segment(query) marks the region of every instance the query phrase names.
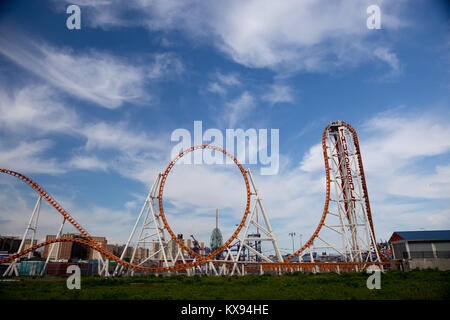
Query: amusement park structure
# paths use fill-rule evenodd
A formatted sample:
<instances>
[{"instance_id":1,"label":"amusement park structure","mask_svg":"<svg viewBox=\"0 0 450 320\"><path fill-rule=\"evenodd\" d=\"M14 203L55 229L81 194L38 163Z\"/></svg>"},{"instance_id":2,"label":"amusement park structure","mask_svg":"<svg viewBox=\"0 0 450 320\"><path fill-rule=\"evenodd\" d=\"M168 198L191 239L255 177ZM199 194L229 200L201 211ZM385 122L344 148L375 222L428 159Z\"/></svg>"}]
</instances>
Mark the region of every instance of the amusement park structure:
<instances>
[{"instance_id":1,"label":"amusement park structure","mask_svg":"<svg viewBox=\"0 0 450 320\"><path fill-rule=\"evenodd\" d=\"M98 274L105 276L133 275L139 273L157 273L162 274L185 273L189 275L201 273L211 275L243 275L249 273L279 273L296 271L309 272L334 272L361 271L375 264L382 269L398 268L399 264L388 260L377 246L368 193L357 134L353 127L342 121L336 121L329 124L323 132L322 141L326 180L326 192L324 208L317 227L311 236L297 251L286 257L282 256L261 197L250 169L244 169L235 156L223 148L212 145L201 145L193 146L181 152L169 164L163 173L158 173L148 193L141 210L120 256L114 255L97 241L49 194L38 184L27 176L9 169L0 169L1 173L9 174L24 182L38 193L38 198L16 253L0 261L0 265L9 264L2 276L18 275L19 258L30 254L41 247L50 246L50 253L40 274L43 275L55 247L64 242L73 242L92 248L98 252ZM190 247L178 236L172 230L166 218L163 199L164 187L170 172L178 161L188 153L207 149L221 152L235 163L241 173L245 187L246 203L242 218L233 234L208 252L202 254ZM36 237L40 207L43 198L63 217L56 238L34 245L33 241ZM315 262L312 253L316 249L325 249L338 253L340 262ZM81 233L82 238L69 238L61 235L66 220ZM138 259L136 253L139 246L151 245L153 249L149 256ZM262 242L272 248L273 256L268 256L261 251ZM132 258L127 261L123 257L133 243ZM29 248L24 249L24 241L31 232L31 244ZM176 253L168 249L170 240L177 245ZM109 259L118 263L114 269L109 271ZM303 257L308 254L311 261L304 262Z\"/></svg>"}]
</instances>

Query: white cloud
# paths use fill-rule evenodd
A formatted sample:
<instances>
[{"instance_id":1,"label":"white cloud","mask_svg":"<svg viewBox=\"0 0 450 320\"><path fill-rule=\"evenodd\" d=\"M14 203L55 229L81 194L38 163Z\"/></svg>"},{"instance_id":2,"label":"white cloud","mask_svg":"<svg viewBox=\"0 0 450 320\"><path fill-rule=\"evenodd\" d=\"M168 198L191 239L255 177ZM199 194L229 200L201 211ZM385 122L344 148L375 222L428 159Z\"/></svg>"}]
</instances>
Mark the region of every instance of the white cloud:
<instances>
[{"instance_id":1,"label":"white cloud","mask_svg":"<svg viewBox=\"0 0 450 320\"><path fill-rule=\"evenodd\" d=\"M98 148L99 149L112 149L119 150L125 153L134 154L147 150L161 149L162 145L162 136L149 136L146 132L132 130L127 123L115 123L97 122L95 123L85 125L81 132L84 137L87 138L86 147L88 151Z\"/></svg>"},{"instance_id":2,"label":"white cloud","mask_svg":"<svg viewBox=\"0 0 450 320\"><path fill-rule=\"evenodd\" d=\"M219 72L217 72L212 76L213 80L208 84L207 89L208 91L222 95L225 95L231 87L235 87L241 85L238 75L234 73L230 73L226 74Z\"/></svg>"},{"instance_id":3,"label":"white cloud","mask_svg":"<svg viewBox=\"0 0 450 320\"><path fill-rule=\"evenodd\" d=\"M212 82L208 84L207 89L209 91L213 93L219 94L221 95L225 95L227 91L224 86L221 85L216 82Z\"/></svg>"},{"instance_id":4,"label":"white cloud","mask_svg":"<svg viewBox=\"0 0 450 320\"><path fill-rule=\"evenodd\" d=\"M71 213L82 226L93 236L105 236L110 244L113 243L119 243L124 244L128 237L136 220L136 212L126 208L124 203L124 208L112 209L98 206L94 206L86 208L81 208L75 205L71 212Z\"/></svg>"},{"instance_id":5,"label":"white cloud","mask_svg":"<svg viewBox=\"0 0 450 320\"><path fill-rule=\"evenodd\" d=\"M289 86L285 85L276 84L271 86L270 91L262 97L264 101L265 100L271 103L272 105L278 103L290 103L294 101L294 99L291 88Z\"/></svg>"},{"instance_id":6,"label":"white cloud","mask_svg":"<svg viewBox=\"0 0 450 320\"><path fill-rule=\"evenodd\" d=\"M105 162L98 159L97 157L93 156L75 156L69 161L67 165L72 168L80 169L85 170L94 170L92 171L100 170L104 171L108 169L108 164Z\"/></svg>"},{"instance_id":7,"label":"white cloud","mask_svg":"<svg viewBox=\"0 0 450 320\"><path fill-rule=\"evenodd\" d=\"M0 142L0 147L2 151L0 154L0 167L24 173L28 173L32 172L35 173L58 174L65 172L65 169L56 158L49 158L45 156L48 150L53 144L48 140L36 140L30 142L24 141L17 143L19 144L8 145L4 142Z\"/></svg>"},{"instance_id":8,"label":"white cloud","mask_svg":"<svg viewBox=\"0 0 450 320\"><path fill-rule=\"evenodd\" d=\"M324 167L322 144L316 144L308 150L307 154L304 156L300 164L300 169L307 172L312 172L318 170L319 170Z\"/></svg>"},{"instance_id":9,"label":"white cloud","mask_svg":"<svg viewBox=\"0 0 450 320\"><path fill-rule=\"evenodd\" d=\"M226 52L236 61L250 67L291 68L313 71L321 71L332 68L336 65L352 63L351 60L363 60L365 55L371 54L369 48L373 47L366 39L370 37L370 32L366 28L365 21L367 17L365 11L370 1L361 1L355 4L344 1L331 2L325 1L285 1L281 3L269 1L248 1L244 3L237 1L229 1L213 8L213 29L220 40L219 47ZM383 28L388 29L396 28L399 24L394 22L398 20L389 16L397 14L388 3L384 3L383 10Z\"/></svg>"},{"instance_id":10,"label":"white cloud","mask_svg":"<svg viewBox=\"0 0 450 320\"><path fill-rule=\"evenodd\" d=\"M171 53L159 53L154 55L154 60L152 64L145 68L148 68L147 76L152 79L168 79L176 77L183 73L185 69L183 64L179 58L175 54Z\"/></svg>"},{"instance_id":11,"label":"white cloud","mask_svg":"<svg viewBox=\"0 0 450 320\"><path fill-rule=\"evenodd\" d=\"M144 87L150 79L161 79L180 74L184 70L181 62L175 55L168 53L154 55L152 61L145 61L139 66L105 52L90 50L78 52L65 48L56 48L44 43L40 43L7 29L4 35L0 37L0 53L44 80L68 94L84 100L92 102L106 108L115 109L127 102L141 103L150 101L151 96Z\"/></svg>"},{"instance_id":12,"label":"white cloud","mask_svg":"<svg viewBox=\"0 0 450 320\"><path fill-rule=\"evenodd\" d=\"M387 48L383 48L379 47L381 48L376 48L374 51L374 57L386 63L390 68L390 72L382 77L385 78L394 77L401 73L401 65L397 55Z\"/></svg>"},{"instance_id":13,"label":"white cloud","mask_svg":"<svg viewBox=\"0 0 450 320\"><path fill-rule=\"evenodd\" d=\"M410 173L406 172L404 173L400 172L396 173L396 179L393 179L388 185L388 192L393 195L404 196L412 198L443 199L450 199L450 164L443 166L436 166L432 173Z\"/></svg>"},{"instance_id":14,"label":"white cloud","mask_svg":"<svg viewBox=\"0 0 450 320\"><path fill-rule=\"evenodd\" d=\"M242 1L234 0L211 4L196 0L182 1L151 1L136 0L128 1L126 6L117 1L112 1L108 4L102 3L90 7L91 16L89 20L92 26L100 27L140 25L152 30L181 30L196 41L199 39L209 41L235 61L249 67L266 67L289 72L293 70L326 71L341 65L350 65L373 58L386 62L392 69L398 67L398 58L384 47L377 51L377 46L371 43L370 39L374 33L366 28L366 8L374 3L369 0L360 1L356 3L345 1L309 1L288 0L280 2L269 0L260 0ZM406 24L400 17L406 1L394 2L379 1L382 14L382 28L389 31L396 30ZM128 20L123 13L130 9L134 15L133 21Z\"/></svg>"},{"instance_id":15,"label":"white cloud","mask_svg":"<svg viewBox=\"0 0 450 320\"><path fill-rule=\"evenodd\" d=\"M450 142L444 138L450 134L450 130L447 124L448 118L447 114L441 114L439 117L429 112L421 111L412 112L402 116L398 111L382 114L365 123L363 134L365 138L361 144L361 148L365 169L369 177L375 181L375 185L380 187L379 193L420 198L448 198L450 194L450 179L447 168L449 164L435 165L427 160L439 155L444 155L450 153Z\"/></svg>"},{"instance_id":16,"label":"white cloud","mask_svg":"<svg viewBox=\"0 0 450 320\"><path fill-rule=\"evenodd\" d=\"M237 123L247 117L250 112L255 106L254 98L248 91L244 91L238 98L226 104L226 108L224 111L224 118L227 122L228 128L234 128Z\"/></svg>"},{"instance_id":17,"label":"white cloud","mask_svg":"<svg viewBox=\"0 0 450 320\"><path fill-rule=\"evenodd\" d=\"M18 134L28 133L38 136L52 132L64 132L67 134L73 134L75 130L74 124L78 123L79 119L74 111L64 106L64 102L47 86L32 86L24 87L14 91L9 95L4 89L0 89L0 123L3 129Z\"/></svg>"},{"instance_id":18,"label":"white cloud","mask_svg":"<svg viewBox=\"0 0 450 320\"><path fill-rule=\"evenodd\" d=\"M450 149L450 140L443 138L450 134L450 129L446 122L447 116L444 114L437 116L430 112L416 110L408 113L401 111L396 111L380 114L364 124L364 130L363 134L368 137L366 143L361 146L362 150L366 156L365 162L369 162L370 168L379 169L383 168L388 170L393 167L397 168L404 165L406 161L421 157L432 156L447 153ZM402 116L400 112L406 113Z\"/></svg>"},{"instance_id":19,"label":"white cloud","mask_svg":"<svg viewBox=\"0 0 450 320\"><path fill-rule=\"evenodd\" d=\"M208 210L217 208L240 208L245 200L245 190L242 177L239 171L234 165L226 169L221 167L213 166L177 165L171 172L167 179L164 194L164 198L176 204L176 211L181 212L186 211L186 208L193 208L197 203L201 203L205 206L200 210ZM238 217L241 216L242 210L233 213ZM214 175L214 179L210 179L211 175ZM199 209L197 208L197 214Z\"/></svg>"},{"instance_id":20,"label":"white cloud","mask_svg":"<svg viewBox=\"0 0 450 320\"><path fill-rule=\"evenodd\" d=\"M0 52L21 66L69 94L95 103L107 108L116 108L120 106L126 101L142 98L143 93L142 84L144 77L142 70L124 63L108 54L96 52L84 53L75 53L68 50L61 50L48 46L38 45L27 39L18 43L12 42L4 38L0 38Z\"/></svg>"},{"instance_id":21,"label":"white cloud","mask_svg":"<svg viewBox=\"0 0 450 320\"><path fill-rule=\"evenodd\" d=\"M79 117L74 111L66 107L60 98L48 86L30 86L14 90L9 95L4 89L0 89L0 125L3 136L1 143L0 166L6 168L26 173L47 173L54 174L66 172L67 168L62 162L48 156L50 150L56 143L47 136L61 133L78 136Z\"/></svg>"},{"instance_id":22,"label":"white cloud","mask_svg":"<svg viewBox=\"0 0 450 320\"><path fill-rule=\"evenodd\" d=\"M217 72L216 75L218 81L223 84L229 86L236 86L241 84L241 83L237 74L233 73L224 74L224 73Z\"/></svg>"},{"instance_id":23,"label":"white cloud","mask_svg":"<svg viewBox=\"0 0 450 320\"><path fill-rule=\"evenodd\" d=\"M440 118L428 112L414 112L401 114L395 110L378 115L361 125L362 130L358 132L365 173L374 184L373 188L377 188L377 193L412 197L419 198L447 198L450 194L450 181L448 164L435 166L427 165L426 170L422 169L425 160L434 156L448 154L450 150L450 142L443 137L450 135L450 130L447 124L448 117L443 114ZM321 144L315 144L308 152L302 160L300 168L307 172L311 172L323 170L323 153Z\"/></svg>"},{"instance_id":24,"label":"white cloud","mask_svg":"<svg viewBox=\"0 0 450 320\"><path fill-rule=\"evenodd\" d=\"M166 144L162 135L152 134L134 129L128 122L110 123L96 120L84 121L75 110L67 105L62 98L47 86L40 86L31 86L15 89L9 95L4 89L0 89L0 123L4 138L0 160L0 167L30 172L47 173L61 173L70 169L95 170L105 170L109 167L116 168L117 160L124 157L135 163L137 158L148 160L160 157L164 153ZM51 146L58 148L56 136L61 137L61 135L68 135L74 138L80 138L86 142L78 149L71 159L67 160L48 158L48 152ZM119 151L114 157L108 156L107 160L98 157L97 152L110 150Z\"/></svg>"}]
</instances>

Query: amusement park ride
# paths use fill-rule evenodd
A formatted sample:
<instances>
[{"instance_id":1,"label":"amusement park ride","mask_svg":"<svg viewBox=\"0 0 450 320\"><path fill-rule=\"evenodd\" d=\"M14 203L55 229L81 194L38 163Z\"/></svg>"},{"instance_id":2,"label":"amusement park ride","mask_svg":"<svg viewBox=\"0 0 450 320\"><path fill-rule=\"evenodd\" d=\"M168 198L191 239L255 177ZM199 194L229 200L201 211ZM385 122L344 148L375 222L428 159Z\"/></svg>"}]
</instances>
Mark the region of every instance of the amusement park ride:
<instances>
[{"instance_id":1,"label":"amusement park ride","mask_svg":"<svg viewBox=\"0 0 450 320\"><path fill-rule=\"evenodd\" d=\"M98 251L99 267L99 274L105 276L133 275L137 272L142 273L146 272L168 274L183 272L189 275L201 273L211 275L242 275L252 272L262 273L267 272L278 273L298 271L307 272L334 272L361 271L374 264L382 269L398 267L398 263L389 261L377 246L362 159L356 132L348 123L336 121L329 124L325 129L322 136L322 142L326 179L326 193L324 209L317 228L301 248L287 257L283 258L269 220L269 216L264 206L251 171L245 169L233 155L221 147L210 145L197 145L184 150L173 159L163 173L159 173L150 189L120 257L114 255L99 243L49 194L38 184L26 176L8 169L0 169L0 172L11 175L23 181L38 193L38 199L25 230L18 252L0 261L0 264L10 263L3 276L18 275L17 267L18 259L44 246L50 246L51 253L60 242L75 242ZM231 237L205 255L200 255L198 250L194 250L185 244L172 230L167 221L163 201L164 186L171 170L179 159L191 152L204 149L211 149L222 153L234 161L242 175L246 192L246 204L242 219ZM37 231L40 205L43 198L63 216L56 238L32 246L24 250L24 242L30 231L32 245ZM325 249L333 251L341 256L342 262L314 262L312 251L316 249ZM149 243L158 243L157 250L139 262L135 257L138 247ZM66 221L73 225L84 238L69 238L62 236L62 229ZM258 248L263 242L270 246L275 254L275 258L266 256ZM125 261L124 256L131 243L135 244L130 261ZM178 252L174 255L168 248L169 240L176 242ZM117 261L117 266L111 274L108 270L109 260ZM303 256L309 253L311 262L303 262ZM154 262L157 255L163 257L162 261ZM184 252L188 253L192 258L186 260ZM299 262L291 262L296 256ZM258 211L262 218L258 220Z\"/></svg>"}]
</instances>

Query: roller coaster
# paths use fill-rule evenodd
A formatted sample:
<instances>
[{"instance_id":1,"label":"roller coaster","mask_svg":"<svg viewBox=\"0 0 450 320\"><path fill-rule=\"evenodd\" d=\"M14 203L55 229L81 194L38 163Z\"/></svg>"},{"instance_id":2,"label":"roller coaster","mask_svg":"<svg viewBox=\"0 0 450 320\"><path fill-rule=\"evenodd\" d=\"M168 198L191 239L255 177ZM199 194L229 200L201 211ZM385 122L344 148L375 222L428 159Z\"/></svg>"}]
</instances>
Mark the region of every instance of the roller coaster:
<instances>
[{"instance_id":1,"label":"roller coaster","mask_svg":"<svg viewBox=\"0 0 450 320\"><path fill-rule=\"evenodd\" d=\"M207 270L208 274L224 275L245 274L251 270L255 271L280 273L297 271L310 272L335 272L360 271L374 264L384 269L400 268L399 263L390 261L377 246L367 187L357 133L351 125L342 121L335 121L327 125L323 132L322 143L326 180L326 189L325 202L322 215L316 228L308 240L297 251L286 257L282 257L265 209L250 170L243 167L235 156L221 147L206 144L194 146L182 151L169 164L163 173L160 173L152 186L142 209L121 256L119 257L110 252L92 237L84 227L78 222L41 186L30 178L18 172L8 169L0 169L1 173L10 175L22 181L39 194L38 203L43 199L63 217L63 225L66 220L80 232L84 239L64 237L59 234L56 238L31 246L23 251L22 245L18 252L0 261L0 264L10 263L10 267L21 257L42 247L64 242L73 242L92 248L107 259L118 262L113 275L120 275L134 271L164 274L183 272L190 274L196 270ZM222 246L204 256L194 251L179 239L170 227L165 214L163 200L164 186L173 167L182 157L191 152L206 149L221 152L235 163L242 175L245 187L246 203L242 218L235 231ZM134 236L139 224L142 224L135 249L143 237L147 221L153 221L156 240L160 242L164 260L164 265L146 265L148 258L144 261L134 263L135 252L129 263L123 259L126 250ZM275 253L275 261L256 251L245 243L254 240L249 233L250 227L257 227L267 237L256 240L272 243ZM342 258L342 262L302 262L302 256L320 248L325 248L337 252ZM165 231L179 248L177 257L170 256L165 250L166 243ZM245 247L259 257L258 261L242 261L242 251ZM265 225L255 219L255 212L260 208ZM233 241L239 241L236 254L230 250ZM193 261L184 261L183 251L193 257ZM224 259L215 259L222 251L224 255ZM184 263L174 263L180 256ZM12 275L10 268L4 275ZM107 270L102 275L110 275ZM296 258L300 262L291 262ZM140 220L145 215L144 222Z\"/></svg>"}]
</instances>

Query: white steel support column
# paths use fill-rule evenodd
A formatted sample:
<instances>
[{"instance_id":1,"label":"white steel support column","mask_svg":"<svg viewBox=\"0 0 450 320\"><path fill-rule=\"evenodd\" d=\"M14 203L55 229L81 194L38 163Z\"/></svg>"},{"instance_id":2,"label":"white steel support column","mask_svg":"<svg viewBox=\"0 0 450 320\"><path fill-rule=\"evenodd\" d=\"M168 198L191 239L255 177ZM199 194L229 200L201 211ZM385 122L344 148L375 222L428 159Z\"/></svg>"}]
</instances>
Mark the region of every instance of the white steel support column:
<instances>
[{"instance_id":1,"label":"white steel support column","mask_svg":"<svg viewBox=\"0 0 450 320\"><path fill-rule=\"evenodd\" d=\"M159 174L158 177L150 189L146 199L142 208L139 214L135 224L133 228L127 241L123 251L120 257L122 261L126 253L128 247L135 233L137 226L138 226L142 216L151 199L151 196L156 184L158 183L160 176ZM113 274L113 276L117 275L119 267L118 263ZM123 266L120 266L120 271L122 271Z\"/></svg>"},{"instance_id":2,"label":"white steel support column","mask_svg":"<svg viewBox=\"0 0 450 320\"><path fill-rule=\"evenodd\" d=\"M43 276L48 266L49 260L50 260L52 255L55 248L56 246L56 251L55 260L58 260L59 254L59 249L60 243L58 242L52 244L50 249L45 263L41 271L40 275ZM63 220L56 236L56 238L60 238L62 233L63 227L66 220L64 216L63 219Z\"/></svg>"},{"instance_id":3,"label":"white steel support column","mask_svg":"<svg viewBox=\"0 0 450 320\"><path fill-rule=\"evenodd\" d=\"M37 224L39 215L41 200L42 199L41 195L39 195L33 210L26 228L19 246L17 253L22 251L24 248L24 244L28 233L31 229L33 231L32 238L34 240L35 233L37 228ZM18 268L17 270L17 265L18 259L15 259L8 267L4 273L3 276L11 276L13 272L17 276L19 275ZM34 227L31 227L33 223L34 220ZM31 241L30 246L34 245Z\"/></svg>"},{"instance_id":4,"label":"white steel support column","mask_svg":"<svg viewBox=\"0 0 450 320\"><path fill-rule=\"evenodd\" d=\"M40 196L39 195L37 202L37 206L38 206L36 214L36 219L35 217L33 228L31 228L32 232L30 244L30 247L33 246L34 240L35 240L36 232L38 224L38 220L39 218L41 201L42 197ZM29 260L32 256L32 252L29 252L28 254L28 258ZM26 238L22 238L24 239ZM25 240L21 240L23 241Z\"/></svg>"},{"instance_id":5,"label":"white steel support column","mask_svg":"<svg viewBox=\"0 0 450 320\"><path fill-rule=\"evenodd\" d=\"M249 168L246 172L251 183L252 194L250 195L254 196L254 202L252 206L251 212L245 226L243 235L237 238L240 242L238 252L234 258L230 250L228 254L232 255L232 260L238 262L244 248L250 251L258 257L267 262L271 262L273 261L247 244L251 242L258 242L269 241L272 243L276 257L279 262L283 262L283 258L280 251L274 234L270 224L269 219L263 204L262 199L258 191L251 171ZM257 229L259 235L259 230L266 236L263 238L249 238L249 229L252 224ZM263 217L264 225L262 225L255 218L255 213L258 207ZM234 263L231 273L232 276L238 270L237 263Z\"/></svg>"},{"instance_id":6,"label":"white steel support column","mask_svg":"<svg viewBox=\"0 0 450 320\"><path fill-rule=\"evenodd\" d=\"M127 251L135 235L137 229L141 223L141 226L135 244L130 261L129 263L141 265L151 259L145 258L141 261L134 262L139 245L146 244L153 245L154 242L158 243L160 248L159 248L158 254L161 250L164 263L164 266L169 266L168 259L172 257L172 261L173 259L171 252L170 256L166 253L167 249L168 243L165 239L164 231L164 227L155 203L162 175L160 172L151 187L133 228L128 239L120 258L123 259L127 253ZM117 265L113 274L114 275L122 274L124 267ZM134 276L134 270L130 272ZM154 253L149 255L154 257Z\"/></svg>"},{"instance_id":7,"label":"white steel support column","mask_svg":"<svg viewBox=\"0 0 450 320\"><path fill-rule=\"evenodd\" d=\"M338 151L335 146L329 135L328 140L330 153L329 162L331 162L330 168L333 178L332 182L334 186L335 195L336 199L330 199L330 202L336 203L337 212L338 212L336 216L339 218L339 231L336 232L340 233L342 240L342 247L341 251L344 253L344 257L347 262L350 257L350 261L353 261L353 253L351 249L351 245L345 224L345 211L342 207L342 201L340 199L342 192L339 184L341 180L338 174L338 169L339 163L336 162L337 158L336 158ZM340 251L338 249L334 248L336 251Z\"/></svg>"}]
</instances>

